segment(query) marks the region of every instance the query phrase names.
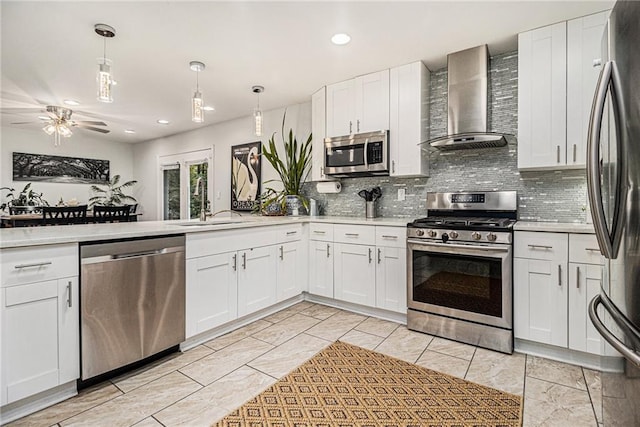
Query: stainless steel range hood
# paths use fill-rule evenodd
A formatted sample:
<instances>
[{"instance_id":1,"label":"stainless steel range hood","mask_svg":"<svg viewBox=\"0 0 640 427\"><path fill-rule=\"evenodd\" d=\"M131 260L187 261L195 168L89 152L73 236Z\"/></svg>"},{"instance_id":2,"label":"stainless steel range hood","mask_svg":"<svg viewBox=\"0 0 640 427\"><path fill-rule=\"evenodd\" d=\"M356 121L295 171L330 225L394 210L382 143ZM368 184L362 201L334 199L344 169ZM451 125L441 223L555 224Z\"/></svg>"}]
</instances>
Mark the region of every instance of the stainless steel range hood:
<instances>
[{"instance_id":1,"label":"stainless steel range hood","mask_svg":"<svg viewBox=\"0 0 640 427\"><path fill-rule=\"evenodd\" d=\"M487 44L472 48L448 55L448 135L428 141L431 147L442 150L449 150L505 146L509 142L515 142L515 138L511 135L487 132L488 86L488 66L489 60Z\"/></svg>"}]
</instances>

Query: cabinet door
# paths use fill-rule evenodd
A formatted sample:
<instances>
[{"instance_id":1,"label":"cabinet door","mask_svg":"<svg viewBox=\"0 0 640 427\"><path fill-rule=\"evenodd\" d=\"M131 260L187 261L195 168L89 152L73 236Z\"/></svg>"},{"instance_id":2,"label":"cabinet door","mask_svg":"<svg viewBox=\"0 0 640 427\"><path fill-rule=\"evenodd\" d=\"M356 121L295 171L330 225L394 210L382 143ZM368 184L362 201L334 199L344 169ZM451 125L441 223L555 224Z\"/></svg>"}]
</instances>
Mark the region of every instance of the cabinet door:
<instances>
[{"instance_id":1,"label":"cabinet door","mask_svg":"<svg viewBox=\"0 0 640 427\"><path fill-rule=\"evenodd\" d=\"M593 298L599 293L602 281L602 267L598 265L594 265L569 263L569 348L576 350L592 353L600 355L602 350L602 342L599 334L593 325L588 315L588 305Z\"/></svg>"},{"instance_id":2,"label":"cabinet door","mask_svg":"<svg viewBox=\"0 0 640 427\"><path fill-rule=\"evenodd\" d=\"M353 127L355 133L367 132L385 130L389 129L389 69L355 78L355 123Z\"/></svg>"},{"instance_id":3,"label":"cabinet door","mask_svg":"<svg viewBox=\"0 0 640 427\"><path fill-rule=\"evenodd\" d=\"M390 136L390 176L428 176L428 151L418 144L427 140L429 102L429 73L426 67L421 61L390 69L390 86L389 128Z\"/></svg>"},{"instance_id":4,"label":"cabinet door","mask_svg":"<svg viewBox=\"0 0 640 427\"><path fill-rule=\"evenodd\" d=\"M79 358L80 353L79 342L79 281L77 276L67 278L58 280L58 333L59 345L58 349L59 371L59 376L58 380L59 384L63 384L78 379L80 375L79 370L80 363Z\"/></svg>"},{"instance_id":5,"label":"cabinet door","mask_svg":"<svg viewBox=\"0 0 640 427\"><path fill-rule=\"evenodd\" d=\"M333 242L310 240L309 245L309 293L330 298L334 297L334 251Z\"/></svg>"},{"instance_id":6,"label":"cabinet door","mask_svg":"<svg viewBox=\"0 0 640 427\"><path fill-rule=\"evenodd\" d=\"M324 181L328 179L324 173L324 140L326 133L326 88L324 87L312 95L312 134L313 138L312 143L312 162L311 181Z\"/></svg>"},{"instance_id":7,"label":"cabinet door","mask_svg":"<svg viewBox=\"0 0 640 427\"><path fill-rule=\"evenodd\" d=\"M567 277L566 264L553 261L514 258L514 337L558 346L567 347Z\"/></svg>"},{"instance_id":8,"label":"cabinet door","mask_svg":"<svg viewBox=\"0 0 640 427\"><path fill-rule=\"evenodd\" d=\"M276 303L277 281L276 245L264 247L248 249L239 252L238 283L238 316L243 316L252 313Z\"/></svg>"},{"instance_id":9,"label":"cabinet door","mask_svg":"<svg viewBox=\"0 0 640 427\"><path fill-rule=\"evenodd\" d=\"M374 258L375 246L335 243L334 277L335 299L375 307L376 299L375 267Z\"/></svg>"},{"instance_id":10,"label":"cabinet door","mask_svg":"<svg viewBox=\"0 0 640 427\"><path fill-rule=\"evenodd\" d=\"M58 280L52 280L36 283L2 288L2 374L1 378L2 394L2 405L16 401L59 385L60 361L58 334L61 315L60 308L64 302L60 300Z\"/></svg>"},{"instance_id":11,"label":"cabinet door","mask_svg":"<svg viewBox=\"0 0 640 427\"><path fill-rule=\"evenodd\" d=\"M566 21L556 24L519 34L518 55L518 168L551 168L566 164Z\"/></svg>"},{"instance_id":12,"label":"cabinet door","mask_svg":"<svg viewBox=\"0 0 640 427\"><path fill-rule=\"evenodd\" d=\"M327 137L346 135L357 132L354 121L355 113L355 105L354 107L355 95L354 88L355 80L351 79L346 81L327 86L326 91L326 133Z\"/></svg>"},{"instance_id":13,"label":"cabinet door","mask_svg":"<svg viewBox=\"0 0 640 427\"><path fill-rule=\"evenodd\" d=\"M301 293L303 284L302 273L304 265L303 261L302 244L301 240L278 245L277 282L277 302L281 301L297 295Z\"/></svg>"},{"instance_id":14,"label":"cabinet door","mask_svg":"<svg viewBox=\"0 0 640 427\"><path fill-rule=\"evenodd\" d=\"M188 338L237 318L237 278L238 256L236 252L220 254L190 259L186 263L186 337Z\"/></svg>"},{"instance_id":15,"label":"cabinet door","mask_svg":"<svg viewBox=\"0 0 640 427\"><path fill-rule=\"evenodd\" d=\"M568 21L567 25L567 164L576 166L585 167L587 132L593 96L601 67L601 42L602 36L609 12L602 12Z\"/></svg>"},{"instance_id":16,"label":"cabinet door","mask_svg":"<svg viewBox=\"0 0 640 427\"><path fill-rule=\"evenodd\" d=\"M406 259L406 249L394 247L376 247L376 306L385 309L405 313L407 309L407 282Z\"/></svg>"}]
</instances>

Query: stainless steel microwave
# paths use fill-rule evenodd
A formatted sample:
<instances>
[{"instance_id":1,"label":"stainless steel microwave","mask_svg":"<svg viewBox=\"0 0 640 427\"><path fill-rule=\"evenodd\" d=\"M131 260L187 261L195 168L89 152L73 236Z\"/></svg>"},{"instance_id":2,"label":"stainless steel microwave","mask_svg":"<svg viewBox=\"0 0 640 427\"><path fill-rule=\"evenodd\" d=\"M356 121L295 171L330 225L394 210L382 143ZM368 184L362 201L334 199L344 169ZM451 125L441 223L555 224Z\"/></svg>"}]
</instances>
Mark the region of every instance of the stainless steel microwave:
<instances>
[{"instance_id":1,"label":"stainless steel microwave","mask_svg":"<svg viewBox=\"0 0 640 427\"><path fill-rule=\"evenodd\" d=\"M325 174L338 177L384 175L389 175L389 160L388 131L377 131L368 133L355 134L329 138L324 139L324 170Z\"/></svg>"}]
</instances>

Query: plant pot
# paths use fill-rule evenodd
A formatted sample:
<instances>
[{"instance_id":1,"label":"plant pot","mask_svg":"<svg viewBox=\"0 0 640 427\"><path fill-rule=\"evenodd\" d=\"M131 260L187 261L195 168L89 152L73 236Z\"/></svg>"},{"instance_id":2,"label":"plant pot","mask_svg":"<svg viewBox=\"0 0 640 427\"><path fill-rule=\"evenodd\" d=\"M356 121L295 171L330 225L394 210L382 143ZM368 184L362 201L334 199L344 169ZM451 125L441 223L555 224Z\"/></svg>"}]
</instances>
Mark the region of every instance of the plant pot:
<instances>
[{"instance_id":1,"label":"plant pot","mask_svg":"<svg viewBox=\"0 0 640 427\"><path fill-rule=\"evenodd\" d=\"M11 214L17 215L24 214L34 214L41 213L42 211L42 206L11 206L9 209Z\"/></svg>"},{"instance_id":2,"label":"plant pot","mask_svg":"<svg viewBox=\"0 0 640 427\"><path fill-rule=\"evenodd\" d=\"M306 211L302 202L299 196L295 195L288 195L285 196L287 215L294 216L302 215L306 215Z\"/></svg>"}]
</instances>

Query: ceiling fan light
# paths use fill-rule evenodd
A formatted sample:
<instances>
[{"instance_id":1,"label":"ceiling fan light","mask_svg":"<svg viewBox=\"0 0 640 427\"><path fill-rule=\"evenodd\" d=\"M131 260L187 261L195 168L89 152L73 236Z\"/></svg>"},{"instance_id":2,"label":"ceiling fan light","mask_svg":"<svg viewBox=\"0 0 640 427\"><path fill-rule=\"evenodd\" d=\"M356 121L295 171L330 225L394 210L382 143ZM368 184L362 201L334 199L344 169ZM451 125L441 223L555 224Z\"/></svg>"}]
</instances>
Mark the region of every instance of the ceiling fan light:
<instances>
[{"instance_id":1,"label":"ceiling fan light","mask_svg":"<svg viewBox=\"0 0 640 427\"><path fill-rule=\"evenodd\" d=\"M53 135L55 131L56 133L56 128L52 123L48 123L42 128L44 132L48 134L49 135Z\"/></svg>"},{"instance_id":2,"label":"ceiling fan light","mask_svg":"<svg viewBox=\"0 0 640 427\"><path fill-rule=\"evenodd\" d=\"M196 123L204 123L204 104L201 92L196 90L192 98L192 121Z\"/></svg>"},{"instance_id":3,"label":"ceiling fan light","mask_svg":"<svg viewBox=\"0 0 640 427\"><path fill-rule=\"evenodd\" d=\"M72 132L69 127L68 127L64 124L62 124L58 126L57 130L59 134L63 137L67 138L71 136L72 134Z\"/></svg>"},{"instance_id":4,"label":"ceiling fan light","mask_svg":"<svg viewBox=\"0 0 640 427\"><path fill-rule=\"evenodd\" d=\"M112 92L112 88L113 82L110 70L110 66L105 63L101 63L99 67L97 75L98 87L98 97L97 99L101 102L109 103L113 102Z\"/></svg>"}]
</instances>

